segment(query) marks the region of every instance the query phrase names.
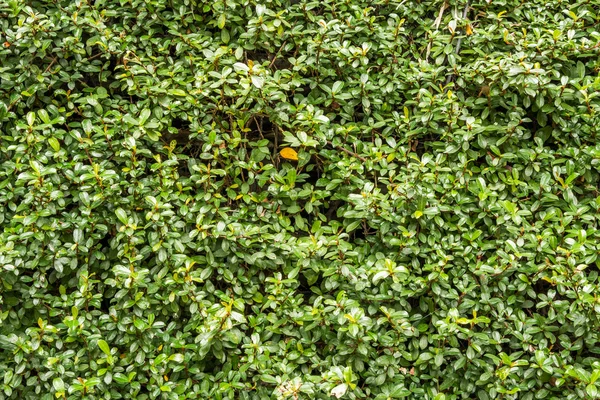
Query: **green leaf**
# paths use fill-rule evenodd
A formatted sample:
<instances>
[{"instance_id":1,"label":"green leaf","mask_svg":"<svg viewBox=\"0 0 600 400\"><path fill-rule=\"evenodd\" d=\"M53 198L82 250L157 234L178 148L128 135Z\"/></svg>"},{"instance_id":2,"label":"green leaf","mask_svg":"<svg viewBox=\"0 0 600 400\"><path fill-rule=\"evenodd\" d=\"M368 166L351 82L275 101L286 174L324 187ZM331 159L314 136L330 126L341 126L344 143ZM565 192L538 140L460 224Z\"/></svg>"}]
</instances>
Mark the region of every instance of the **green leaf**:
<instances>
[{"instance_id":1,"label":"green leaf","mask_svg":"<svg viewBox=\"0 0 600 400\"><path fill-rule=\"evenodd\" d=\"M261 89L262 88L264 84L264 80L262 77L253 75L251 77L252 84L259 89Z\"/></svg>"},{"instance_id":2,"label":"green leaf","mask_svg":"<svg viewBox=\"0 0 600 400\"><path fill-rule=\"evenodd\" d=\"M180 89L171 89L170 88L169 93L176 96L182 96L182 97L187 95L188 94L184 91Z\"/></svg>"},{"instance_id":3,"label":"green leaf","mask_svg":"<svg viewBox=\"0 0 600 400\"><path fill-rule=\"evenodd\" d=\"M107 342L101 339L97 342L99 348L107 355L111 356L110 348L107 343Z\"/></svg>"},{"instance_id":4,"label":"green leaf","mask_svg":"<svg viewBox=\"0 0 600 400\"><path fill-rule=\"evenodd\" d=\"M151 111L148 109L144 109L140 112L139 121L139 125L144 125L146 121L147 121L151 114Z\"/></svg>"},{"instance_id":5,"label":"green leaf","mask_svg":"<svg viewBox=\"0 0 600 400\"><path fill-rule=\"evenodd\" d=\"M63 380L59 377L53 379L52 384L56 392L64 392L65 390L65 386Z\"/></svg>"},{"instance_id":6,"label":"green leaf","mask_svg":"<svg viewBox=\"0 0 600 400\"><path fill-rule=\"evenodd\" d=\"M169 357L169 361L173 361L178 363L182 363L184 360L184 358L182 354L179 354L177 353L170 356Z\"/></svg>"},{"instance_id":7,"label":"green leaf","mask_svg":"<svg viewBox=\"0 0 600 400\"><path fill-rule=\"evenodd\" d=\"M127 377L124 374L120 373L115 373L113 376L114 380L118 383L121 384L125 384L129 383L129 381Z\"/></svg>"},{"instance_id":8,"label":"green leaf","mask_svg":"<svg viewBox=\"0 0 600 400\"><path fill-rule=\"evenodd\" d=\"M38 110L38 116L39 116L43 123L48 124L50 123L50 118L47 111L43 109L39 109L41 110Z\"/></svg>"},{"instance_id":9,"label":"green leaf","mask_svg":"<svg viewBox=\"0 0 600 400\"><path fill-rule=\"evenodd\" d=\"M583 79L585 76L585 66L582 61L578 61L577 64L577 74L579 79Z\"/></svg>"},{"instance_id":10,"label":"green leaf","mask_svg":"<svg viewBox=\"0 0 600 400\"><path fill-rule=\"evenodd\" d=\"M86 119L82 121L82 127L84 131L87 135L91 135L93 131L93 127L92 122L88 119Z\"/></svg>"},{"instance_id":11,"label":"green leaf","mask_svg":"<svg viewBox=\"0 0 600 400\"><path fill-rule=\"evenodd\" d=\"M129 114L127 114L123 116L123 121L131 125L132 125L136 126L140 124L139 121L134 118Z\"/></svg>"},{"instance_id":12,"label":"green leaf","mask_svg":"<svg viewBox=\"0 0 600 400\"><path fill-rule=\"evenodd\" d=\"M115 212L117 217L122 224L127 225L128 223L128 218L126 213L122 208L118 208Z\"/></svg>"},{"instance_id":13,"label":"green leaf","mask_svg":"<svg viewBox=\"0 0 600 400\"><path fill-rule=\"evenodd\" d=\"M29 126L33 126L35 122L36 116L34 112L28 112L26 116L26 119Z\"/></svg>"},{"instance_id":14,"label":"green leaf","mask_svg":"<svg viewBox=\"0 0 600 400\"><path fill-rule=\"evenodd\" d=\"M589 396L593 398L596 398L598 395L598 391L597 387L594 384L590 384L586 386L586 391Z\"/></svg>"},{"instance_id":15,"label":"green leaf","mask_svg":"<svg viewBox=\"0 0 600 400\"><path fill-rule=\"evenodd\" d=\"M48 139L48 141L53 150L56 152L60 151L61 146L60 145L59 141L56 138L52 137Z\"/></svg>"},{"instance_id":16,"label":"green leaf","mask_svg":"<svg viewBox=\"0 0 600 400\"><path fill-rule=\"evenodd\" d=\"M330 395L336 398L341 398L346 392L348 388L347 384L343 383L338 385L332 389Z\"/></svg>"},{"instance_id":17,"label":"green leaf","mask_svg":"<svg viewBox=\"0 0 600 400\"><path fill-rule=\"evenodd\" d=\"M221 41L222 39L223 43L228 44L230 40L230 35L228 30L226 29L222 29L221 32Z\"/></svg>"}]
</instances>

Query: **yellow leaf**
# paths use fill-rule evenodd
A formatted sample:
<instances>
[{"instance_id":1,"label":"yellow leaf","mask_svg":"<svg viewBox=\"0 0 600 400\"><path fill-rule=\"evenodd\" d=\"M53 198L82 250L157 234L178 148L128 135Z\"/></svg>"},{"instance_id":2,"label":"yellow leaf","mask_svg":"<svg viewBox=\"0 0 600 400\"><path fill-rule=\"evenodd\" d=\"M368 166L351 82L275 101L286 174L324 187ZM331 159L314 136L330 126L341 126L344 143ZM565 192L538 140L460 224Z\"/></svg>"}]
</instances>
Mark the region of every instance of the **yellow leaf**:
<instances>
[{"instance_id":1,"label":"yellow leaf","mask_svg":"<svg viewBox=\"0 0 600 400\"><path fill-rule=\"evenodd\" d=\"M467 24L466 29L466 33L467 35L471 35L473 34L473 30L470 24Z\"/></svg>"},{"instance_id":2,"label":"yellow leaf","mask_svg":"<svg viewBox=\"0 0 600 400\"><path fill-rule=\"evenodd\" d=\"M285 148L284 148L280 151L280 155L284 158L289 160L293 160L297 161L298 159L298 154L294 149L287 147Z\"/></svg>"}]
</instances>

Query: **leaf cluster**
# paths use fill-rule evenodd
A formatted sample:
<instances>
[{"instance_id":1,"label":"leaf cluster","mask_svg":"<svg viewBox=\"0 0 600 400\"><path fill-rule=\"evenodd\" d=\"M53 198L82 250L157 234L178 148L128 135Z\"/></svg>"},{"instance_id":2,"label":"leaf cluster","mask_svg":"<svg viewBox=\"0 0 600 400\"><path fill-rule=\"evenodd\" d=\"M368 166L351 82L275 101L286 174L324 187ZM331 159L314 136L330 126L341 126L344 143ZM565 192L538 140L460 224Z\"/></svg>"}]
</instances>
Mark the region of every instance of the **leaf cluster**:
<instances>
[{"instance_id":1,"label":"leaf cluster","mask_svg":"<svg viewBox=\"0 0 600 400\"><path fill-rule=\"evenodd\" d=\"M0 0L0 399L396 399L589 399L599 397L599 292L600 148L597 136L600 119L600 4L598 0L263 0Z\"/></svg>"}]
</instances>

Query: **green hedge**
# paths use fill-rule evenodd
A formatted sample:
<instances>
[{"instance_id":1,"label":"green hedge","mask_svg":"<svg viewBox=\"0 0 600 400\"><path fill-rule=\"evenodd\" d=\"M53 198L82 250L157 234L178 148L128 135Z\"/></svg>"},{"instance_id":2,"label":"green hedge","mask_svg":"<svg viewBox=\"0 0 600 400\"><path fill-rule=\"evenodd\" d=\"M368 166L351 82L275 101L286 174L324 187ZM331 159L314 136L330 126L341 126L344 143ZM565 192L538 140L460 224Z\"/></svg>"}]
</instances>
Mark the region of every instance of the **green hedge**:
<instances>
[{"instance_id":1,"label":"green hedge","mask_svg":"<svg viewBox=\"0 0 600 400\"><path fill-rule=\"evenodd\" d=\"M600 119L600 2L596 0L204 0L0 0L0 399L396 399L570 399L598 397L600 310L598 269L600 202L600 147L597 136Z\"/></svg>"}]
</instances>

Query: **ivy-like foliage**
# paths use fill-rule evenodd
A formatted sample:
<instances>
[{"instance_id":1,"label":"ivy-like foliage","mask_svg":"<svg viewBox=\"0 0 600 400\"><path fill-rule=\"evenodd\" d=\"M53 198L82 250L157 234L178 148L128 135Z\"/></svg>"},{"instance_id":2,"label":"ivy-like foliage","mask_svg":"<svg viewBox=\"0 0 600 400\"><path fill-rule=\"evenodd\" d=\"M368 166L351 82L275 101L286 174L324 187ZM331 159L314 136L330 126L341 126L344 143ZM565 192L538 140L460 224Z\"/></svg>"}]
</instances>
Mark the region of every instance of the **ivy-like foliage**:
<instances>
[{"instance_id":1,"label":"ivy-like foliage","mask_svg":"<svg viewBox=\"0 0 600 400\"><path fill-rule=\"evenodd\" d=\"M0 0L0 399L399 399L597 399L600 373L599 223L600 5L599 0Z\"/></svg>"}]
</instances>

